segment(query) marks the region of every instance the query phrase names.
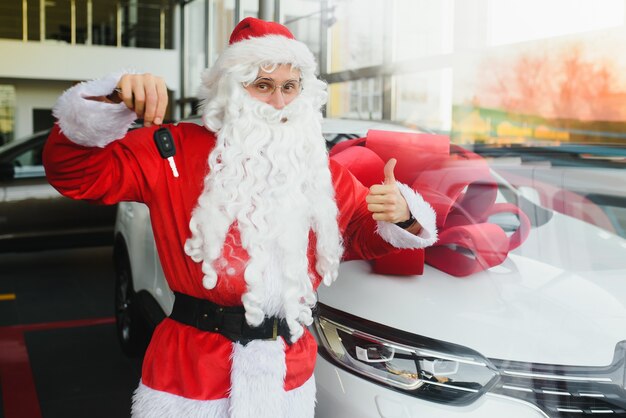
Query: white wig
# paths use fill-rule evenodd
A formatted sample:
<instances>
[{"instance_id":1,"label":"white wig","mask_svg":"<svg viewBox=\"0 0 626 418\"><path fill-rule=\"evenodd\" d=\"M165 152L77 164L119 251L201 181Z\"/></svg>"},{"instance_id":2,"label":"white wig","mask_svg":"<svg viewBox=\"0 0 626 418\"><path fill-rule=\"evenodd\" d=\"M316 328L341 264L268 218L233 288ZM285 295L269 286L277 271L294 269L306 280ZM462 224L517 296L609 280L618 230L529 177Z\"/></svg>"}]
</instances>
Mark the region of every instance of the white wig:
<instances>
[{"instance_id":1,"label":"white wig","mask_svg":"<svg viewBox=\"0 0 626 418\"><path fill-rule=\"evenodd\" d=\"M185 245L185 251L195 262L202 262L203 284L208 289L215 288L219 276L228 275L224 253L232 252L226 239L229 230L235 222L241 234L241 245L251 257L244 268L247 290L242 299L250 325L259 325L265 316L280 315L286 319L294 341L303 334L303 326L312 323L311 308L316 300L308 263L309 230L315 234L316 271L328 285L335 279L343 250L337 223L338 214L321 126L322 117L320 109L327 99L326 84L316 78L313 56L303 44L301 59L285 56L273 60L253 54L260 46L251 48L248 42L264 42L269 36L232 44L211 69L204 73L200 96L203 100L203 120L206 128L217 133L217 143L209 158L210 171L205 180L204 189L192 214L190 225L192 235ZM302 93L281 110L250 97L244 86L257 78L260 69L270 72L280 64L290 65L301 71ZM245 46L247 60L232 52ZM285 38L291 44L297 41Z\"/></svg>"}]
</instances>

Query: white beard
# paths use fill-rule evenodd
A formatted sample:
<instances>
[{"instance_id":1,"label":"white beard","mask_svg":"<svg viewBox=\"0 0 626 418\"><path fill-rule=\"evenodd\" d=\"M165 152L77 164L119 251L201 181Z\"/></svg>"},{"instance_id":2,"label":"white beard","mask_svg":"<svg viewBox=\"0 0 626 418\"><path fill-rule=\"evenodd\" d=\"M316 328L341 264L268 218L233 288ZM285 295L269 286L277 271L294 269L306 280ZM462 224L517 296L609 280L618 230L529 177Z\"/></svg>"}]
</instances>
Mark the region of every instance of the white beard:
<instances>
[{"instance_id":1,"label":"white beard","mask_svg":"<svg viewBox=\"0 0 626 418\"><path fill-rule=\"evenodd\" d=\"M210 172L205 179L204 189L192 214L190 225L192 235L185 245L185 251L195 262L202 262L203 284L206 289L214 288L217 282L216 261L222 254L225 237L231 225L236 221L241 235L241 241L250 258L244 273L247 289L242 298L248 324L258 326L266 316L277 315L286 319L294 342L304 333L303 326L312 324L311 308L316 300L308 264L309 231L314 231L316 238L316 269L328 286L335 279L343 250L337 223L337 211L325 144L321 131L321 114L309 98L302 94L281 111L244 94L233 99L225 113L222 127L218 133L216 146L209 156Z\"/></svg>"}]
</instances>

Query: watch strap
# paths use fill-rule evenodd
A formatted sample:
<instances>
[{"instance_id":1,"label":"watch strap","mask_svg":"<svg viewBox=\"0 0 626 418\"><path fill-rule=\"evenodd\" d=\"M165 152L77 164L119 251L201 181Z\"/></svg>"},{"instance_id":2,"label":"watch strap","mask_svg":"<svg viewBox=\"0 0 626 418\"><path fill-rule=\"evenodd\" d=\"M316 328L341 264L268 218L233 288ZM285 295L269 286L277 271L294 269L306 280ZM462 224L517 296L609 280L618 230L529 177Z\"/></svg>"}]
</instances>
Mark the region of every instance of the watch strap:
<instances>
[{"instance_id":1,"label":"watch strap","mask_svg":"<svg viewBox=\"0 0 626 418\"><path fill-rule=\"evenodd\" d=\"M405 229L409 227L414 224L416 220L413 215L414 214L410 213L410 217L407 220L395 223L395 225L399 226L401 228Z\"/></svg>"}]
</instances>

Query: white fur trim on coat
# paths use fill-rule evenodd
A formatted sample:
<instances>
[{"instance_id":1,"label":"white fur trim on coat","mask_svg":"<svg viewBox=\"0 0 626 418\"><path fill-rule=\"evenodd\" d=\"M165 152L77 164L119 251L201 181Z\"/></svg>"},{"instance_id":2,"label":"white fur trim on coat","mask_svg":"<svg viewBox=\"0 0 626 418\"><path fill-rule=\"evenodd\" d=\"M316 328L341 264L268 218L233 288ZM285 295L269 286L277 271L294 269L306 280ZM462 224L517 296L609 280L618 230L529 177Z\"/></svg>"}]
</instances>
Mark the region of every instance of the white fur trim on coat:
<instances>
[{"instance_id":1,"label":"white fur trim on coat","mask_svg":"<svg viewBox=\"0 0 626 418\"><path fill-rule=\"evenodd\" d=\"M135 112L127 108L124 103L112 104L85 99L85 97L96 97L105 96L112 93L123 73L117 73L104 78L80 83L65 91L53 108L53 114L58 120L61 131L67 138L80 145L92 147L103 147L112 142L123 137L137 117Z\"/></svg>"},{"instance_id":2,"label":"white fur trim on coat","mask_svg":"<svg viewBox=\"0 0 626 418\"><path fill-rule=\"evenodd\" d=\"M236 418L229 413L231 402L229 398L214 400L195 400L152 389L140 383L134 394L132 408L132 418ZM283 392L284 405L282 407L284 415L272 417L273 418L314 418L314 411L316 390L314 376L312 376L300 387L287 392ZM270 417L266 413L258 417Z\"/></svg>"},{"instance_id":3,"label":"white fur trim on coat","mask_svg":"<svg viewBox=\"0 0 626 418\"><path fill-rule=\"evenodd\" d=\"M316 401L316 385L314 375L313 375L301 386L286 392L285 393L285 418L313 418Z\"/></svg>"},{"instance_id":4,"label":"white fur trim on coat","mask_svg":"<svg viewBox=\"0 0 626 418\"><path fill-rule=\"evenodd\" d=\"M437 241L436 214L430 205L424 200L420 194L404 184L397 182L398 187L401 193L407 202L410 211L413 216L421 225L422 229L418 235L412 234L392 223L381 221L377 222L378 226L377 233L385 240L397 248L422 248L427 247L433 244Z\"/></svg>"},{"instance_id":5,"label":"white fur trim on coat","mask_svg":"<svg viewBox=\"0 0 626 418\"><path fill-rule=\"evenodd\" d=\"M275 341L264 341L258 340L252 341L245 346L235 342L232 357L231 385L230 400L231 398L230 418L285 418L294 416L291 410L287 409L286 394L284 390L284 381L286 373L285 350L285 342L280 338ZM292 407L299 411L310 411L302 417L312 417L315 394L314 387L310 398L304 394L300 404Z\"/></svg>"},{"instance_id":6,"label":"white fur trim on coat","mask_svg":"<svg viewBox=\"0 0 626 418\"><path fill-rule=\"evenodd\" d=\"M229 416L228 411L230 404L229 399L209 400L196 400L186 398L166 392L153 389L140 382L139 386L135 391L132 402L132 418L173 418L177 417L192 418L225 418Z\"/></svg>"}]
</instances>

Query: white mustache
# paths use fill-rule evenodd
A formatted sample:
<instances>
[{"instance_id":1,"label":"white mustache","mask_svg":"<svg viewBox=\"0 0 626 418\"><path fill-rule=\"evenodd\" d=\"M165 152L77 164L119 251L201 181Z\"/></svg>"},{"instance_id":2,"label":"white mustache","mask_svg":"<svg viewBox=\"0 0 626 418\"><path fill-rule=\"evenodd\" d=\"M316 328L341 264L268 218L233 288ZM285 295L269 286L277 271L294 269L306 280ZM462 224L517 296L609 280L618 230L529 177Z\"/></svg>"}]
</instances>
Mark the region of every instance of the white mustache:
<instances>
[{"instance_id":1,"label":"white mustache","mask_svg":"<svg viewBox=\"0 0 626 418\"><path fill-rule=\"evenodd\" d=\"M302 97L298 97L282 109L276 109L271 105L260 101L251 97L246 97L242 100L241 111L241 115L251 114L257 119L262 120L271 125L284 124L288 122L297 120L299 115L307 114L307 112L311 112L312 106Z\"/></svg>"}]
</instances>

